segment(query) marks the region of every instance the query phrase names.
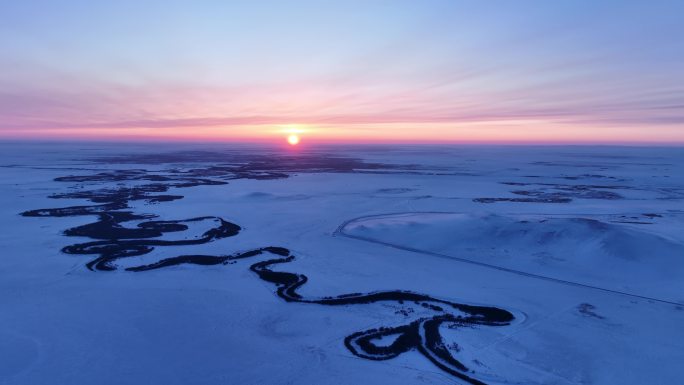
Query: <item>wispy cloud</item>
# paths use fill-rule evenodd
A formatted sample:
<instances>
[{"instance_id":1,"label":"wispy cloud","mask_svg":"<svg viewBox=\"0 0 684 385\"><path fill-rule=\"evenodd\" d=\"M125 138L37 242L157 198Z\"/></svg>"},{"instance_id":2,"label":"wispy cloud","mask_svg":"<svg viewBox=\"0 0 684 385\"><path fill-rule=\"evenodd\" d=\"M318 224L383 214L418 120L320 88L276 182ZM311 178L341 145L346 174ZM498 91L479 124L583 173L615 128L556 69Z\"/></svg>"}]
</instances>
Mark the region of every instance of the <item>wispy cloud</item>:
<instances>
[{"instance_id":1,"label":"wispy cloud","mask_svg":"<svg viewBox=\"0 0 684 385\"><path fill-rule=\"evenodd\" d=\"M127 21L129 30L108 19L63 19L58 28L47 14L35 14L19 5L0 5L0 11L17 19L32 15L31 23L8 23L0 27L0 48L11 59L0 63L0 136L36 132L100 133L133 132L162 136L184 129L221 130L228 139L233 133L262 135L265 127L296 123L326 127L317 133L353 131L359 135L398 137L403 126L427 137L439 138L446 130L429 130L428 126L449 126L452 133L464 125L489 125L497 128L500 138L519 136L522 122L553 127L569 137L598 135L596 127L624 127L627 135L641 127L644 139L659 132L670 137L678 129L684 142L684 43L671 37L684 33L681 23L666 6L620 5L607 3L538 4L522 14L518 5L482 6L477 3L436 2L430 6L406 3L390 7L368 5L367 14L341 5L335 10L300 9L309 16L310 23L283 23L293 7L274 6L265 11L245 4L180 12L143 8L145 14L164 12L165 18L151 24L144 20ZM212 23L214 13L228 15L237 10L255 18L227 23ZM528 135L549 136L559 133L533 128ZM125 11L111 4L107 10L121 15Z\"/></svg>"}]
</instances>

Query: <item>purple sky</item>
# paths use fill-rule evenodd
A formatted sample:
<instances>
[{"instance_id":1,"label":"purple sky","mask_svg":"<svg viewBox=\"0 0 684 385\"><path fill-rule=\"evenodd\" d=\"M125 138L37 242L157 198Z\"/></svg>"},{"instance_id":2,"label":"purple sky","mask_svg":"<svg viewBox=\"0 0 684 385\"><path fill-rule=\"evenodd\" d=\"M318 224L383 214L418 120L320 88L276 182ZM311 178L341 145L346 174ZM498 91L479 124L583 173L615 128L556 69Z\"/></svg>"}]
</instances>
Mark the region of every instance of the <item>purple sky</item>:
<instances>
[{"instance_id":1,"label":"purple sky","mask_svg":"<svg viewBox=\"0 0 684 385\"><path fill-rule=\"evenodd\" d=\"M112 1L1 1L0 6L0 137L131 138L211 139L230 140L279 138L292 131L314 140L376 141L615 142L684 142L684 2L680 1L444 1L184 1Z\"/></svg>"}]
</instances>

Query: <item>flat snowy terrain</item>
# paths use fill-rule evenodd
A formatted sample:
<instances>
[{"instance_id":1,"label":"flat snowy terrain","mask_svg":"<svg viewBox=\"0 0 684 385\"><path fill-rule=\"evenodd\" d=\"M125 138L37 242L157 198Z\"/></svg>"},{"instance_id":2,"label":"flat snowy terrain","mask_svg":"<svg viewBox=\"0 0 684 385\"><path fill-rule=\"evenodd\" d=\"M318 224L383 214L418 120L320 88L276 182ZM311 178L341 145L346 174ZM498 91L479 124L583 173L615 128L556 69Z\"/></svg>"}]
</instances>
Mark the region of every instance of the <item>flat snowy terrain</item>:
<instances>
[{"instance_id":1,"label":"flat snowy terrain","mask_svg":"<svg viewBox=\"0 0 684 385\"><path fill-rule=\"evenodd\" d=\"M681 364L684 360L684 149L676 148L592 147L394 146L264 148L242 145L130 145L4 143L0 145L0 306L0 384L319 384L684 384Z\"/></svg>"}]
</instances>

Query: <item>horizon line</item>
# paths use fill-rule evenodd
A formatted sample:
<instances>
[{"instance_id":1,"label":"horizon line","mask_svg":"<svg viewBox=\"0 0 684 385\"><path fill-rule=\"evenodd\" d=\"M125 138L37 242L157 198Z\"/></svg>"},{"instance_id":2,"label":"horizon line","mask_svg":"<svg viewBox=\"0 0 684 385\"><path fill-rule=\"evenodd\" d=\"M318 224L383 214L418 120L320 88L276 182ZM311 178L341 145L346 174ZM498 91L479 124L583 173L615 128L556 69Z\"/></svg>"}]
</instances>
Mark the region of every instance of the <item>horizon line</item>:
<instances>
[{"instance_id":1,"label":"horizon line","mask_svg":"<svg viewBox=\"0 0 684 385\"><path fill-rule=\"evenodd\" d=\"M589 140L471 140L449 140L435 141L431 140L373 139L366 140L324 139L304 139L295 147L308 148L312 145L331 146L340 145L373 146L382 145L393 146L402 145L435 146L517 146L592 146L615 147L684 147L684 141L653 141L607 140L603 141ZM212 139L204 138L193 139L153 136L109 138L75 137L68 138L64 137L39 138L31 137L6 137L0 136L0 143L82 143L105 144L138 144L145 143L203 145L232 144L293 147L287 144L283 139L217 138Z\"/></svg>"}]
</instances>

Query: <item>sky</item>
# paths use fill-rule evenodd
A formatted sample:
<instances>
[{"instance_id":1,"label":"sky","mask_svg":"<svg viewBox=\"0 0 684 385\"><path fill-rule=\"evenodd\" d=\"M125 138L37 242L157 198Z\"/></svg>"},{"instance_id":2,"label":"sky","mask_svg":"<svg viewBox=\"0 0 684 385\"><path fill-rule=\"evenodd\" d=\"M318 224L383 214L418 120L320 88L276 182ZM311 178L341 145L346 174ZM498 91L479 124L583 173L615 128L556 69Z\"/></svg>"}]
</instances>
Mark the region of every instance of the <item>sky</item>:
<instances>
[{"instance_id":1,"label":"sky","mask_svg":"<svg viewBox=\"0 0 684 385\"><path fill-rule=\"evenodd\" d=\"M646 143L684 143L684 1L579 0L565 1L360 0L356 1L171 1L69 1L0 0L0 138L216 141L282 140L294 132L304 141L341 142Z\"/></svg>"}]
</instances>

